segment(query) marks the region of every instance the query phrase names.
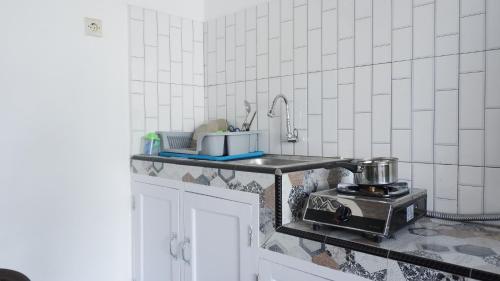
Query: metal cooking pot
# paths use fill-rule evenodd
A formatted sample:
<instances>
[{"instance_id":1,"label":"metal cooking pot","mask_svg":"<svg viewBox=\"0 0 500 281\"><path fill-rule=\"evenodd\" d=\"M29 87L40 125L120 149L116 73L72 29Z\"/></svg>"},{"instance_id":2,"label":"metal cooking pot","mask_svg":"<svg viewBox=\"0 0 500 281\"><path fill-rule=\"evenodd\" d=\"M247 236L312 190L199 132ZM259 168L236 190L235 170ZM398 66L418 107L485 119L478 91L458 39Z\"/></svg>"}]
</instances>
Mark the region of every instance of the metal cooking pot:
<instances>
[{"instance_id":1,"label":"metal cooking pot","mask_svg":"<svg viewBox=\"0 0 500 281\"><path fill-rule=\"evenodd\" d=\"M345 168L349 170L354 173L354 178L355 184L362 185L384 185L394 183L398 181L398 158L393 158L380 157L371 159L359 160L355 159L348 162L341 162L336 164L339 166Z\"/></svg>"}]
</instances>

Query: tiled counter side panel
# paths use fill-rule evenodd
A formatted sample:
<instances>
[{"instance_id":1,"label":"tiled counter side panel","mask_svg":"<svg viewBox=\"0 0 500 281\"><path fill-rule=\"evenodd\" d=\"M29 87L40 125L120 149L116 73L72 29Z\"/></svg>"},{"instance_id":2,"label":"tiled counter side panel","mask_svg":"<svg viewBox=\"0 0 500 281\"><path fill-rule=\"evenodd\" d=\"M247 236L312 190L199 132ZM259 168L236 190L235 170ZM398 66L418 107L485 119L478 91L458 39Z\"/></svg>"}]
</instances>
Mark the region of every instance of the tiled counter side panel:
<instances>
[{"instance_id":1,"label":"tiled counter side panel","mask_svg":"<svg viewBox=\"0 0 500 281\"><path fill-rule=\"evenodd\" d=\"M400 281L404 280L411 281L449 281L453 280L468 281L476 280L469 278L455 275L415 265L388 259L322 243L277 232L263 245L263 248L307 261L336 270L354 274L371 280L382 281Z\"/></svg>"},{"instance_id":2,"label":"tiled counter side panel","mask_svg":"<svg viewBox=\"0 0 500 281\"><path fill-rule=\"evenodd\" d=\"M136 160L131 160L131 173L138 174L203 185L241 191L259 194L259 220L260 240L262 244L274 231L275 221L275 176L270 174L254 173L230 170L179 165L165 163Z\"/></svg>"},{"instance_id":3,"label":"tiled counter side panel","mask_svg":"<svg viewBox=\"0 0 500 281\"><path fill-rule=\"evenodd\" d=\"M352 178L353 174L347 170L342 168L334 168L332 169L317 169L304 171L300 171L288 173L282 176L282 225L302 219L302 213L308 197L310 193L336 187L339 182L352 182Z\"/></svg>"}]
</instances>

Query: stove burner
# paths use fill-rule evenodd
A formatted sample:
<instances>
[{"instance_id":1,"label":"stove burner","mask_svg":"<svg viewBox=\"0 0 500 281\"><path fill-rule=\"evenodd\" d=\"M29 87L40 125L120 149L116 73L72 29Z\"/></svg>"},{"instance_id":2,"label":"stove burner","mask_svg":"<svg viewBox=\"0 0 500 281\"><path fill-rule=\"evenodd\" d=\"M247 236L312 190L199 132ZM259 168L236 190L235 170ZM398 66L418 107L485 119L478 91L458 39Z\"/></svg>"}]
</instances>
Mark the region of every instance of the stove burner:
<instances>
[{"instance_id":1,"label":"stove burner","mask_svg":"<svg viewBox=\"0 0 500 281\"><path fill-rule=\"evenodd\" d=\"M337 188L337 192L343 194L355 195L372 197L387 198L393 198L402 196L408 194L409 190L408 186L406 182L396 182L396 183L385 185L359 185L347 183L342 183L338 184Z\"/></svg>"}]
</instances>

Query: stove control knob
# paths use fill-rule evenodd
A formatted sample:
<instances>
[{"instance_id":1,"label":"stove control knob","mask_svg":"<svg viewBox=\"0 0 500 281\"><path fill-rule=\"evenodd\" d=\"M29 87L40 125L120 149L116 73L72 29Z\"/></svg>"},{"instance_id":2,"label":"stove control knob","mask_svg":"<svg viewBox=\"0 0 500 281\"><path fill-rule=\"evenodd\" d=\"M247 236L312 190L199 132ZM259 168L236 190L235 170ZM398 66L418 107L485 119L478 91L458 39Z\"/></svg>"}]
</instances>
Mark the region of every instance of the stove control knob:
<instances>
[{"instance_id":1,"label":"stove control knob","mask_svg":"<svg viewBox=\"0 0 500 281\"><path fill-rule=\"evenodd\" d=\"M343 222L347 222L349 219L352 213L350 208L345 206L341 206L336 210L335 215L335 217L338 221Z\"/></svg>"}]
</instances>

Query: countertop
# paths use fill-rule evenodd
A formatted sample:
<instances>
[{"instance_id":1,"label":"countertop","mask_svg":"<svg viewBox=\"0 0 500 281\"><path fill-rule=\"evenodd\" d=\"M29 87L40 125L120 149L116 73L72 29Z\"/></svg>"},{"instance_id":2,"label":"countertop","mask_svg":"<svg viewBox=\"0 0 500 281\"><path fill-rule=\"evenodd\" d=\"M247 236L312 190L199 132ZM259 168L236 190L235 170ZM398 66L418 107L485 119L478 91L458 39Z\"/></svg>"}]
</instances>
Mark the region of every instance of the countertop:
<instances>
[{"instance_id":1,"label":"countertop","mask_svg":"<svg viewBox=\"0 0 500 281\"><path fill-rule=\"evenodd\" d=\"M298 162L286 165L253 165L244 160L235 160L222 162L220 161L213 161L189 159L173 157L150 156L150 155L137 154L131 157L132 160L138 160L174 164L181 165L194 166L214 168L248 172L261 173L280 175L287 173L296 171L318 169L322 168L329 169L335 167L335 163L347 161L347 159L323 157L280 155L267 154L260 158L287 159Z\"/></svg>"},{"instance_id":2,"label":"countertop","mask_svg":"<svg viewBox=\"0 0 500 281\"><path fill-rule=\"evenodd\" d=\"M416 222L396 232L391 238L385 239L378 243L357 233L328 227L323 227L318 230L312 230L312 224L301 221L284 225L277 231L284 233L351 249L403 262L410 263L481 280L500 280L500 230L498 226L484 224L455 222L425 217Z\"/></svg>"}]
</instances>

